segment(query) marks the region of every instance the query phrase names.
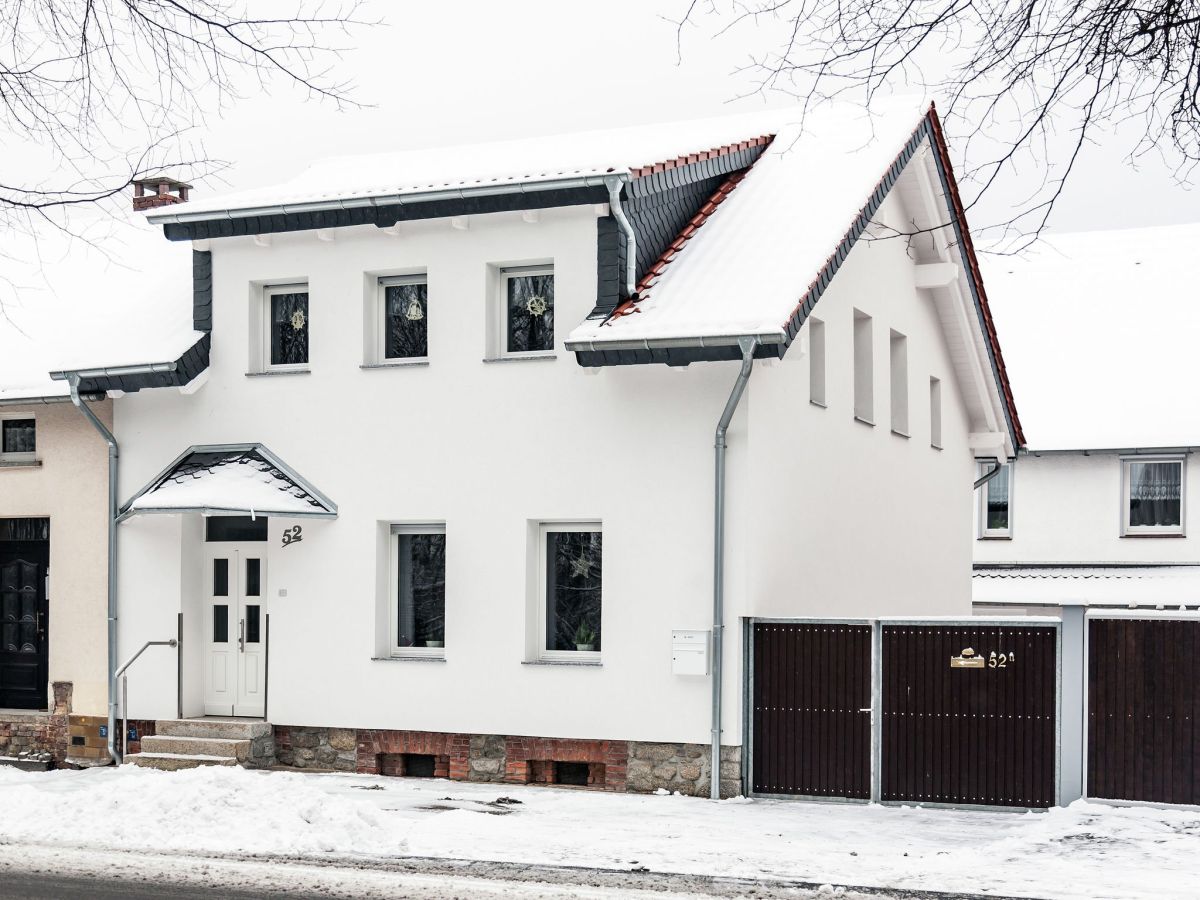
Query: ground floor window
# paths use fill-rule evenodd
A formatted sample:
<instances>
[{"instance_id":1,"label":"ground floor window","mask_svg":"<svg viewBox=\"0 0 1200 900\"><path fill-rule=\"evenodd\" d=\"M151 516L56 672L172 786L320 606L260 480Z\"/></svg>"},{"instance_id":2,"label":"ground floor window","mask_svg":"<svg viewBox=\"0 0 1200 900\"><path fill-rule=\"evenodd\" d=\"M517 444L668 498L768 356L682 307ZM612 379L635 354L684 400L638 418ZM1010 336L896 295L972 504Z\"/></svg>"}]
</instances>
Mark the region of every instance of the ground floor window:
<instances>
[{"instance_id":1,"label":"ground floor window","mask_svg":"<svg viewBox=\"0 0 1200 900\"><path fill-rule=\"evenodd\" d=\"M394 579L393 604L392 650L394 655L442 655L445 638L446 533L444 526L394 525L391 534L392 570Z\"/></svg>"},{"instance_id":2,"label":"ground floor window","mask_svg":"<svg viewBox=\"0 0 1200 900\"><path fill-rule=\"evenodd\" d=\"M539 610L540 656L545 659L598 659L602 646L602 531L600 523L547 523L540 526L540 570L541 577Z\"/></svg>"}]
</instances>

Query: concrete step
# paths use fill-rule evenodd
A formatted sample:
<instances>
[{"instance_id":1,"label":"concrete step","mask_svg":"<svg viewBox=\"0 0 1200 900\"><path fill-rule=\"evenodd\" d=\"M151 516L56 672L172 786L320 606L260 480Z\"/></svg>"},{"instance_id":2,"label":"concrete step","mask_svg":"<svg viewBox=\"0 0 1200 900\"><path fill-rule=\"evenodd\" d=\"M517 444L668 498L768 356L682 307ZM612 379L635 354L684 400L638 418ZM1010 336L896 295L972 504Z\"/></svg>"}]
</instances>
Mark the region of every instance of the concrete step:
<instances>
[{"instance_id":1,"label":"concrete step","mask_svg":"<svg viewBox=\"0 0 1200 900\"><path fill-rule=\"evenodd\" d=\"M240 762L249 759L252 751L252 741L248 739L236 740L218 737L185 737L157 734L143 737L141 743L141 752L156 754L215 756L233 758Z\"/></svg>"},{"instance_id":2,"label":"concrete step","mask_svg":"<svg viewBox=\"0 0 1200 900\"><path fill-rule=\"evenodd\" d=\"M232 757L216 756L197 754L151 753L138 753L125 756L125 762L139 767L150 768L165 771L172 771L195 768L202 766L237 766L237 760Z\"/></svg>"},{"instance_id":3,"label":"concrete step","mask_svg":"<svg viewBox=\"0 0 1200 900\"><path fill-rule=\"evenodd\" d=\"M155 735L185 738L214 738L233 741L252 740L273 734L271 724L261 720L216 719L205 718L201 719L163 720L155 722Z\"/></svg>"}]
</instances>

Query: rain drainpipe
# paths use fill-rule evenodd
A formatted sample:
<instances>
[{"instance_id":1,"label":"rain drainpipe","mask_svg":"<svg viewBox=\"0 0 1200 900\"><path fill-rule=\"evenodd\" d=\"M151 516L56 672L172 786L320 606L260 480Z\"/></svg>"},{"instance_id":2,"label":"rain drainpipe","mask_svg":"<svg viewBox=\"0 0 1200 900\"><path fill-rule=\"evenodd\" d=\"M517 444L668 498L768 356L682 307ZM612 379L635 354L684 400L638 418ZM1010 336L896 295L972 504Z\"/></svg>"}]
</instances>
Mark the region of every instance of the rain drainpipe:
<instances>
[{"instance_id":1,"label":"rain drainpipe","mask_svg":"<svg viewBox=\"0 0 1200 900\"><path fill-rule=\"evenodd\" d=\"M628 299L635 299L636 293L636 271L637 251L636 234L621 205L620 195L623 184L623 179L617 176L607 176L604 181L608 190L610 209L619 226L627 238L626 257L626 270L625 274L626 294Z\"/></svg>"},{"instance_id":2,"label":"rain drainpipe","mask_svg":"<svg viewBox=\"0 0 1200 900\"><path fill-rule=\"evenodd\" d=\"M99 419L79 394L80 374L70 372L67 376L72 403L79 409L108 445L109 466L108 477L108 572L107 595L107 662L106 679L108 683L108 708L107 751L115 763L120 764L121 757L116 744L117 696L115 671L117 667L117 556L116 528L117 516L117 471L119 451L118 444L113 434Z\"/></svg>"},{"instance_id":3,"label":"rain drainpipe","mask_svg":"<svg viewBox=\"0 0 1200 900\"><path fill-rule=\"evenodd\" d=\"M998 457L990 460L993 464L993 469L974 481L973 489L977 489L981 487L997 476L1000 472L1004 464Z\"/></svg>"},{"instance_id":4,"label":"rain drainpipe","mask_svg":"<svg viewBox=\"0 0 1200 900\"><path fill-rule=\"evenodd\" d=\"M711 799L720 800L721 766L720 741L721 736L724 594L725 469L726 449L726 433L751 375L755 350L758 345L757 338L740 338L738 343L742 353L742 366L715 431L714 598L712 632L712 740L710 773Z\"/></svg>"}]
</instances>

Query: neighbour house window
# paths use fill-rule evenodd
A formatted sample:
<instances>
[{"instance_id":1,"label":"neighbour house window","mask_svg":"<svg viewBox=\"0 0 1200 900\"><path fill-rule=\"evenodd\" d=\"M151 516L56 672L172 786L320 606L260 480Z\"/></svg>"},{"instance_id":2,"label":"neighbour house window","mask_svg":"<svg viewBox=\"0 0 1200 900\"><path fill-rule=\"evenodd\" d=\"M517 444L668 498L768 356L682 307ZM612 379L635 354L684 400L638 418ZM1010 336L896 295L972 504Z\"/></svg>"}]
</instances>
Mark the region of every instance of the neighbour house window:
<instances>
[{"instance_id":1,"label":"neighbour house window","mask_svg":"<svg viewBox=\"0 0 1200 900\"><path fill-rule=\"evenodd\" d=\"M393 655L410 656L442 656L445 642L446 535L444 526L410 526L392 525L392 570L394 581L392 612L393 618Z\"/></svg>"},{"instance_id":2,"label":"neighbour house window","mask_svg":"<svg viewBox=\"0 0 1200 900\"><path fill-rule=\"evenodd\" d=\"M381 297L380 332L377 351L379 362L425 359L428 355L428 284L425 275L383 278L379 281Z\"/></svg>"},{"instance_id":3,"label":"neighbour house window","mask_svg":"<svg viewBox=\"0 0 1200 900\"><path fill-rule=\"evenodd\" d=\"M31 417L0 419L0 460L17 462L34 460L36 451L36 420Z\"/></svg>"},{"instance_id":4,"label":"neighbour house window","mask_svg":"<svg viewBox=\"0 0 1200 900\"><path fill-rule=\"evenodd\" d=\"M907 337L895 331L890 331L890 388L891 410L891 430L896 434L909 437L908 368Z\"/></svg>"},{"instance_id":5,"label":"neighbour house window","mask_svg":"<svg viewBox=\"0 0 1200 900\"><path fill-rule=\"evenodd\" d=\"M930 420L930 442L932 447L936 449L942 449L942 410L941 383L940 379L931 376L929 380Z\"/></svg>"},{"instance_id":6,"label":"neighbour house window","mask_svg":"<svg viewBox=\"0 0 1200 900\"><path fill-rule=\"evenodd\" d=\"M1184 534L1184 467L1182 459L1132 460L1122 460L1123 472L1123 522L1125 534Z\"/></svg>"},{"instance_id":7,"label":"neighbour house window","mask_svg":"<svg viewBox=\"0 0 1200 900\"><path fill-rule=\"evenodd\" d=\"M1011 464L1001 465L1000 472L984 484L980 492L980 505L981 513L980 538L1012 537L1012 477L1013 469ZM989 462L980 464L979 473L982 477L995 470L997 463Z\"/></svg>"},{"instance_id":8,"label":"neighbour house window","mask_svg":"<svg viewBox=\"0 0 1200 900\"><path fill-rule=\"evenodd\" d=\"M308 367L310 350L309 293L306 285L290 285L267 288L265 292L264 355L267 370L300 370Z\"/></svg>"},{"instance_id":9,"label":"neighbour house window","mask_svg":"<svg viewBox=\"0 0 1200 900\"><path fill-rule=\"evenodd\" d=\"M502 355L548 354L554 352L554 297L555 279L552 267L520 267L501 270L502 302L501 330L499 346Z\"/></svg>"},{"instance_id":10,"label":"neighbour house window","mask_svg":"<svg viewBox=\"0 0 1200 900\"><path fill-rule=\"evenodd\" d=\"M854 400L854 417L867 424L874 424L873 386L873 375L872 318L855 309L853 325Z\"/></svg>"},{"instance_id":11,"label":"neighbour house window","mask_svg":"<svg viewBox=\"0 0 1200 900\"><path fill-rule=\"evenodd\" d=\"M540 656L544 659L598 659L601 650L602 600L602 531L599 523L568 523L540 525L540 572L542 577L540 611Z\"/></svg>"},{"instance_id":12,"label":"neighbour house window","mask_svg":"<svg viewBox=\"0 0 1200 900\"><path fill-rule=\"evenodd\" d=\"M826 361L825 322L811 317L808 322L809 336L810 402L823 407L826 405Z\"/></svg>"}]
</instances>

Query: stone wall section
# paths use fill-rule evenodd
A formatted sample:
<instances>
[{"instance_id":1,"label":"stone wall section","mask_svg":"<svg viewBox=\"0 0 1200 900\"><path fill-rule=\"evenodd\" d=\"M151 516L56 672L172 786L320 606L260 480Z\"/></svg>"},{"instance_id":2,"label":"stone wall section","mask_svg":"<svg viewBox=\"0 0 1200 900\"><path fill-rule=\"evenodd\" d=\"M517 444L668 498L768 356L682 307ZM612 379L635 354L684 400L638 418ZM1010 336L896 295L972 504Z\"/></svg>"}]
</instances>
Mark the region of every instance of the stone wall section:
<instances>
[{"instance_id":1,"label":"stone wall section","mask_svg":"<svg viewBox=\"0 0 1200 900\"><path fill-rule=\"evenodd\" d=\"M693 796L709 796L711 788L711 749L708 745L663 743L630 742L627 782L627 791L649 793L661 789ZM741 746L722 746L721 761L721 796L725 798L741 795Z\"/></svg>"}]
</instances>

